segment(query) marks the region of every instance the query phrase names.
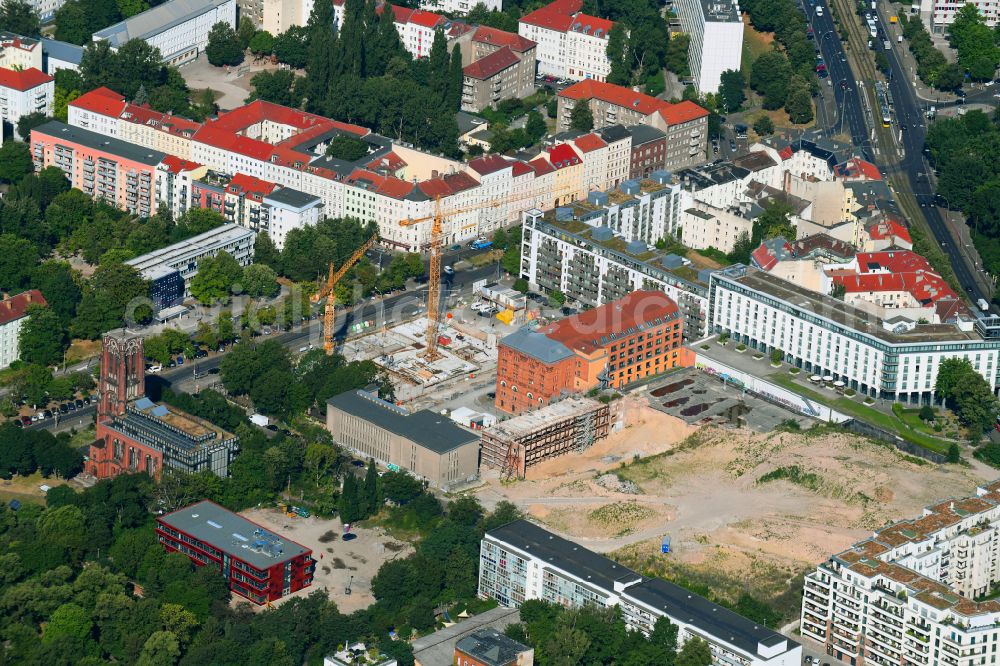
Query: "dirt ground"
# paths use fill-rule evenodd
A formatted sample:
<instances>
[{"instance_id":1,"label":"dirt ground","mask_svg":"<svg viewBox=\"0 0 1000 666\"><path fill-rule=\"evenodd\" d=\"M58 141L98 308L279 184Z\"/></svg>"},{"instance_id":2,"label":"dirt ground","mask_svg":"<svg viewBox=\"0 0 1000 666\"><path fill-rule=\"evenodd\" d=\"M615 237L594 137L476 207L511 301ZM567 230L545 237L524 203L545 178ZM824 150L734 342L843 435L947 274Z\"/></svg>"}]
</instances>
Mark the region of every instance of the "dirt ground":
<instances>
[{"instance_id":1,"label":"dirt ground","mask_svg":"<svg viewBox=\"0 0 1000 666\"><path fill-rule=\"evenodd\" d=\"M371 579L385 561L409 555L412 551L411 546L387 536L383 529L350 528L355 538L346 542L342 540L343 526L339 519L289 518L275 509L252 509L241 513L244 517L312 550L317 563L313 584L277 602L298 596L307 596L318 589L326 590L330 599L336 602L341 612L348 614L356 610L365 608L375 601L371 593ZM350 582L351 594L345 595L345 589Z\"/></svg>"},{"instance_id":2,"label":"dirt ground","mask_svg":"<svg viewBox=\"0 0 1000 666\"><path fill-rule=\"evenodd\" d=\"M495 476L476 492L488 509L501 499L511 500L536 520L594 550L612 553L626 563L648 570L680 570L686 578L709 575L748 581L746 572L755 571L773 583L777 594L795 575L843 549L889 521L918 515L922 507L946 497L973 494L977 483L997 475L982 466L934 466L858 437L837 433L763 433L714 427L695 429L670 416L644 407L636 423L580 455L563 456L533 469L525 481L501 483ZM760 477L777 468L795 466L812 475L809 483L796 484L786 480L759 483ZM672 555L660 555L663 537L670 538Z\"/></svg>"},{"instance_id":3,"label":"dirt ground","mask_svg":"<svg viewBox=\"0 0 1000 666\"><path fill-rule=\"evenodd\" d=\"M39 504L45 504L45 493L39 487L44 484L53 487L68 484L66 480L54 476L46 477L37 472L25 477L15 475L11 480L0 480L0 500L6 501L17 500L23 502L27 501Z\"/></svg>"}]
</instances>

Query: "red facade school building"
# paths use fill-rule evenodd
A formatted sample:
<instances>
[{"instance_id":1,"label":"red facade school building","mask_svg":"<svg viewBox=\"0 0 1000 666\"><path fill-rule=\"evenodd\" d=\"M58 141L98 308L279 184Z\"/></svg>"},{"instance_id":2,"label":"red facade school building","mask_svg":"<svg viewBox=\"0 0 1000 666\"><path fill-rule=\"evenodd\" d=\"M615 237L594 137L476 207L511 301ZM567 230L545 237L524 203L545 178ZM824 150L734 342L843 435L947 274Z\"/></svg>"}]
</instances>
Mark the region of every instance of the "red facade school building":
<instances>
[{"instance_id":1,"label":"red facade school building","mask_svg":"<svg viewBox=\"0 0 1000 666\"><path fill-rule=\"evenodd\" d=\"M291 593L311 585L316 562L309 549L282 537L208 500L204 500L190 506L157 518L156 534L158 539L169 552L182 552L198 565L208 565L217 568L227 580L232 591L258 604L274 601Z\"/></svg>"}]
</instances>

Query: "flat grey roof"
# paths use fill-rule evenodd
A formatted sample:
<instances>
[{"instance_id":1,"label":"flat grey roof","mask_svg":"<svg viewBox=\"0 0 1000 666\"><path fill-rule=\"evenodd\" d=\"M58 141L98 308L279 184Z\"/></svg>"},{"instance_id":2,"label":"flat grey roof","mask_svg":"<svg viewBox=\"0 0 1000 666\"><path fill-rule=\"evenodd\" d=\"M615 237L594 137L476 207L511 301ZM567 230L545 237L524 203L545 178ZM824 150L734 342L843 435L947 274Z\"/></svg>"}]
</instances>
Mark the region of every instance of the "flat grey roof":
<instances>
[{"instance_id":1,"label":"flat grey roof","mask_svg":"<svg viewBox=\"0 0 1000 666\"><path fill-rule=\"evenodd\" d=\"M120 157L150 166L156 166L163 160L166 154L162 152L146 148L82 128L68 125L59 121L52 120L34 129L51 137L69 142L78 143L87 147L104 151Z\"/></svg>"},{"instance_id":2,"label":"flat grey roof","mask_svg":"<svg viewBox=\"0 0 1000 666\"><path fill-rule=\"evenodd\" d=\"M162 523L208 544L221 551L248 563L258 569L264 570L308 552L306 548L208 500L204 500L159 518Z\"/></svg>"},{"instance_id":3,"label":"flat grey roof","mask_svg":"<svg viewBox=\"0 0 1000 666\"><path fill-rule=\"evenodd\" d=\"M455 647L468 655L488 666L506 666L520 654L529 650L528 647L508 637L496 630L491 628L478 630L460 639Z\"/></svg>"},{"instance_id":4,"label":"flat grey roof","mask_svg":"<svg viewBox=\"0 0 1000 666\"><path fill-rule=\"evenodd\" d=\"M787 643L786 651L799 645L768 628L679 586L662 579L646 578L640 584L628 587L622 594L623 598L633 599L661 611L676 622L685 622L717 640L726 642L751 655L757 654L759 642L769 647L779 646L782 640Z\"/></svg>"},{"instance_id":5,"label":"flat grey roof","mask_svg":"<svg viewBox=\"0 0 1000 666\"><path fill-rule=\"evenodd\" d=\"M233 223L228 223L188 239L135 258L127 261L126 264L132 266L141 273L160 266L174 266L222 247L233 242L256 236L254 231Z\"/></svg>"},{"instance_id":6,"label":"flat grey roof","mask_svg":"<svg viewBox=\"0 0 1000 666\"><path fill-rule=\"evenodd\" d=\"M756 654L759 642L774 646L787 639L768 628L665 580L645 577L607 558L525 520L518 520L487 532L486 537L508 544L582 580L589 581L603 589L612 592L616 581L627 585L620 596L638 601L660 610L674 621L687 622L714 639L727 642L751 654ZM788 640L788 650L798 644Z\"/></svg>"},{"instance_id":7,"label":"flat grey roof","mask_svg":"<svg viewBox=\"0 0 1000 666\"><path fill-rule=\"evenodd\" d=\"M47 58L54 58L63 61L79 65L81 63L84 49L80 46L65 42L47 38L41 38L43 52L43 56Z\"/></svg>"},{"instance_id":8,"label":"flat grey roof","mask_svg":"<svg viewBox=\"0 0 1000 666\"><path fill-rule=\"evenodd\" d=\"M486 533L486 537L494 539L508 544L603 590L613 592L615 580L636 583L643 579L639 573L579 545L556 535L524 519L514 521Z\"/></svg>"},{"instance_id":9,"label":"flat grey roof","mask_svg":"<svg viewBox=\"0 0 1000 666\"><path fill-rule=\"evenodd\" d=\"M654 127L642 124L638 124L629 128L629 132L632 137L632 145L641 145L653 141L664 139L666 138L666 134L660 130Z\"/></svg>"},{"instance_id":10,"label":"flat grey roof","mask_svg":"<svg viewBox=\"0 0 1000 666\"><path fill-rule=\"evenodd\" d=\"M418 445L438 454L443 454L470 443L478 446L479 436L456 425L446 416L427 410L411 412L381 399L365 391L355 389L330 398L328 404L338 409L412 441Z\"/></svg>"},{"instance_id":11,"label":"flat grey roof","mask_svg":"<svg viewBox=\"0 0 1000 666\"><path fill-rule=\"evenodd\" d=\"M455 645L461 638L481 629L490 628L501 630L512 624L520 622L520 613L518 609L500 606L459 621L455 624L414 640L412 644L414 656L420 664L451 664L454 658Z\"/></svg>"},{"instance_id":12,"label":"flat grey roof","mask_svg":"<svg viewBox=\"0 0 1000 666\"><path fill-rule=\"evenodd\" d=\"M264 197L264 202L272 201L284 204L292 207L301 208L309 206L321 200L318 196L311 195L291 188L283 187Z\"/></svg>"},{"instance_id":13,"label":"flat grey roof","mask_svg":"<svg viewBox=\"0 0 1000 666\"><path fill-rule=\"evenodd\" d=\"M92 34L94 41L108 41L115 49L132 39L146 39L161 33L177 25L184 23L233 0L171 0Z\"/></svg>"},{"instance_id":14,"label":"flat grey roof","mask_svg":"<svg viewBox=\"0 0 1000 666\"><path fill-rule=\"evenodd\" d=\"M799 285L753 268L746 268L744 276L738 274L742 267L737 266L712 274L723 281L732 281L752 290L784 301L793 307L890 344L916 344L954 341L959 342L983 340L976 333L963 331L951 324L930 324L918 325L913 331L897 334L885 329L876 315L849 305L838 299L809 290Z\"/></svg>"},{"instance_id":15,"label":"flat grey roof","mask_svg":"<svg viewBox=\"0 0 1000 666\"><path fill-rule=\"evenodd\" d=\"M573 356L573 352L560 342L550 339L546 335L534 331L527 327L523 327L500 340L502 344L547 364L551 364Z\"/></svg>"},{"instance_id":16,"label":"flat grey roof","mask_svg":"<svg viewBox=\"0 0 1000 666\"><path fill-rule=\"evenodd\" d=\"M706 22L732 22L741 21L740 10L737 0L701 0L702 11Z\"/></svg>"}]
</instances>

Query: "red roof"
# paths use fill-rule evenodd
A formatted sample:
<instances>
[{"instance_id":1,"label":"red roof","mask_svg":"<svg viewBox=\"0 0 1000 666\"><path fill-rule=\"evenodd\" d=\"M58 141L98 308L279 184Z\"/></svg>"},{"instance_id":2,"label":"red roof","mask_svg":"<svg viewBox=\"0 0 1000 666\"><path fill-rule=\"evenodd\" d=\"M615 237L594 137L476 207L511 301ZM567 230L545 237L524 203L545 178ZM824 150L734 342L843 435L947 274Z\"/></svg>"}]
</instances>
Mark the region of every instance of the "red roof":
<instances>
[{"instance_id":1,"label":"red roof","mask_svg":"<svg viewBox=\"0 0 1000 666\"><path fill-rule=\"evenodd\" d=\"M188 171L199 168L203 165L198 163L180 158L172 155L166 155L162 161L171 173L178 174L184 171Z\"/></svg>"},{"instance_id":2,"label":"red roof","mask_svg":"<svg viewBox=\"0 0 1000 666\"><path fill-rule=\"evenodd\" d=\"M661 291L647 290L634 292L618 300L544 326L537 331L554 340L560 342L568 348L588 353L612 343L611 334L619 335L630 329L659 319L664 320L680 314L676 303ZM603 343L600 338L608 338Z\"/></svg>"},{"instance_id":3,"label":"red roof","mask_svg":"<svg viewBox=\"0 0 1000 666\"><path fill-rule=\"evenodd\" d=\"M570 29L575 32L579 32L605 38L614 26L614 22L610 20L581 13L574 15Z\"/></svg>"},{"instance_id":4,"label":"red roof","mask_svg":"<svg viewBox=\"0 0 1000 666\"><path fill-rule=\"evenodd\" d=\"M106 116L119 117L126 105L124 96L105 87L100 87L84 94L69 103L69 106L77 107L94 113Z\"/></svg>"},{"instance_id":5,"label":"red roof","mask_svg":"<svg viewBox=\"0 0 1000 666\"><path fill-rule=\"evenodd\" d=\"M408 164L394 152L389 152L367 164L366 167L373 170L384 169L391 171L396 171L406 166Z\"/></svg>"},{"instance_id":6,"label":"red roof","mask_svg":"<svg viewBox=\"0 0 1000 666\"><path fill-rule=\"evenodd\" d=\"M29 290L8 298L0 302L0 325L5 324L21 318L25 316L27 310L30 305L38 305L47 306L47 303L39 290Z\"/></svg>"},{"instance_id":7,"label":"red roof","mask_svg":"<svg viewBox=\"0 0 1000 666\"><path fill-rule=\"evenodd\" d=\"M30 68L23 70L16 70L0 68L0 87L15 89L23 92L34 88L46 83L54 81L53 77L36 68Z\"/></svg>"},{"instance_id":8,"label":"red roof","mask_svg":"<svg viewBox=\"0 0 1000 666\"><path fill-rule=\"evenodd\" d=\"M548 150L549 157L549 161L556 170L580 164L581 160L575 151L567 144L560 144Z\"/></svg>"},{"instance_id":9,"label":"red roof","mask_svg":"<svg viewBox=\"0 0 1000 666\"><path fill-rule=\"evenodd\" d=\"M778 261L776 257L772 254L767 246L762 243L751 253L751 257L754 263L762 270L769 271L777 265Z\"/></svg>"},{"instance_id":10,"label":"red roof","mask_svg":"<svg viewBox=\"0 0 1000 666\"><path fill-rule=\"evenodd\" d=\"M518 22L526 23L553 30L564 32L568 31L574 22L574 16L582 7L582 0L557 0L523 17Z\"/></svg>"},{"instance_id":11,"label":"red roof","mask_svg":"<svg viewBox=\"0 0 1000 666\"><path fill-rule=\"evenodd\" d=\"M436 27L445 21L444 17L435 13L419 9L416 9L410 14L408 22L432 29Z\"/></svg>"},{"instance_id":12,"label":"red roof","mask_svg":"<svg viewBox=\"0 0 1000 666\"><path fill-rule=\"evenodd\" d=\"M171 134L189 137L193 136L203 125L189 119L157 111L147 105L139 106L132 104L126 104L121 114L122 119L135 123L152 127L157 130L166 132Z\"/></svg>"},{"instance_id":13,"label":"red roof","mask_svg":"<svg viewBox=\"0 0 1000 666\"><path fill-rule=\"evenodd\" d=\"M912 240L906 226L900 221L891 217L887 217L869 226L868 231L872 239L877 240L891 240L898 239L912 245Z\"/></svg>"},{"instance_id":14,"label":"red roof","mask_svg":"<svg viewBox=\"0 0 1000 666\"><path fill-rule=\"evenodd\" d=\"M433 178L417 184L418 189L430 198L435 198L445 196L451 194L451 190L445 181L441 178Z\"/></svg>"},{"instance_id":15,"label":"red roof","mask_svg":"<svg viewBox=\"0 0 1000 666\"><path fill-rule=\"evenodd\" d=\"M608 144L600 137L596 134L590 133L577 138L573 141L576 147L584 153L588 153L601 148L607 147Z\"/></svg>"},{"instance_id":16,"label":"red roof","mask_svg":"<svg viewBox=\"0 0 1000 666\"><path fill-rule=\"evenodd\" d=\"M481 175L488 175L508 168L512 168L513 163L508 161L499 155L487 155L469 161L468 166Z\"/></svg>"},{"instance_id":17,"label":"red roof","mask_svg":"<svg viewBox=\"0 0 1000 666\"><path fill-rule=\"evenodd\" d=\"M472 37L472 41L510 47L512 51L523 52L529 50L537 45L535 42L517 34L485 26L479 26Z\"/></svg>"},{"instance_id":18,"label":"red roof","mask_svg":"<svg viewBox=\"0 0 1000 666\"><path fill-rule=\"evenodd\" d=\"M558 96L574 100L588 100L596 98L619 107L633 109L646 117L658 112L669 124L679 124L702 117L708 117L708 111L690 101L685 101L675 104L610 83L587 79L562 90Z\"/></svg>"},{"instance_id":19,"label":"red roof","mask_svg":"<svg viewBox=\"0 0 1000 666\"><path fill-rule=\"evenodd\" d=\"M779 151L779 156L783 161L790 159L794 155L794 151L790 145L786 146Z\"/></svg>"},{"instance_id":20,"label":"red roof","mask_svg":"<svg viewBox=\"0 0 1000 666\"><path fill-rule=\"evenodd\" d=\"M534 171L530 165L522 161L518 160L513 163L512 172L512 176L515 177L522 176L530 172Z\"/></svg>"},{"instance_id":21,"label":"red roof","mask_svg":"<svg viewBox=\"0 0 1000 666\"><path fill-rule=\"evenodd\" d=\"M484 80L494 76L506 69L519 63L520 59L510 48L506 46L489 54L465 67L463 70L463 74L468 77L481 80Z\"/></svg>"},{"instance_id":22,"label":"red roof","mask_svg":"<svg viewBox=\"0 0 1000 666\"><path fill-rule=\"evenodd\" d=\"M226 189L227 194L239 196L241 195L252 199L256 201L260 201L266 196L273 192L277 187L274 183L242 173L238 173L232 177Z\"/></svg>"},{"instance_id":23,"label":"red roof","mask_svg":"<svg viewBox=\"0 0 1000 666\"><path fill-rule=\"evenodd\" d=\"M536 176L544 175L552 172L555 170L551 164L543 157L538 157L528 163L528 164L535 172Z\"/></svg>"},{"instance_id":24,"label":"red roof","mask_svg":"<svg viewBox=\"0 0 1000 666\"><path fill-rule=\"evenodd\" d=\"M401 199L411 193L413 189L412 183L393 177L386 177L376 190L380 194L394 198Z\"/></svg>"},{"instance_id":25,"label":"red roof","mask_svg":"<svg viewBox=\"0 0 1000 666\"><path fill-rule=\"evenodd\" d=\"M837 167L838 174L846 178L881 181L882 177L878 167L867 161L854 157L845 162Z\"/></svg>"},{"instance_id":26,"label":"red roof","mask_svg":"<svg viewBox=\"0 0 1000 666\"><path fill-rule=\"evenodd\" d=\"M843 285L847 293L893 291L906 291L926 306L942 299L958 299L957 295L939 274L934 272L928 261L922 256L913 252L904 250L869 253L860 253L856 256L857 270L843 269L835 269L828 272L834 283Z\"/></svg>"}]
</instances>

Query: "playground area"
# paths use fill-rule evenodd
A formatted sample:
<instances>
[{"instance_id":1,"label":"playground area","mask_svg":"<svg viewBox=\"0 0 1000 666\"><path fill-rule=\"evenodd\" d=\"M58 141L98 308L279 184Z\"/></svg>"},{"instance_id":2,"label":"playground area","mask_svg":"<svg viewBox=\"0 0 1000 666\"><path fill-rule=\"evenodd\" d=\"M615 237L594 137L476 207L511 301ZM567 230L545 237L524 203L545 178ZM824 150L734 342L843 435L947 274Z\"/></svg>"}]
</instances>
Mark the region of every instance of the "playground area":
<instances>
[{"instance_id":1,"label":"playground area","mask_svg":"<svg viewBox=\"0 0 1000 666\"><path fill-rule=\"evenodd\" d=\"M261 525L279 535L312 550L317 563L312 585L274 602L280 604L291 598L308 595L319 589L325 591L344 614L368 607L375 601L371 591L371 580L384 562L412 553L412 546L389 537L381 528L369 529L351 526L349 538L345 541L343 525L339 519L328 519L291 517L277 509L252 509L241 513L244 517Z\"/></svg>"}]
</instances>

